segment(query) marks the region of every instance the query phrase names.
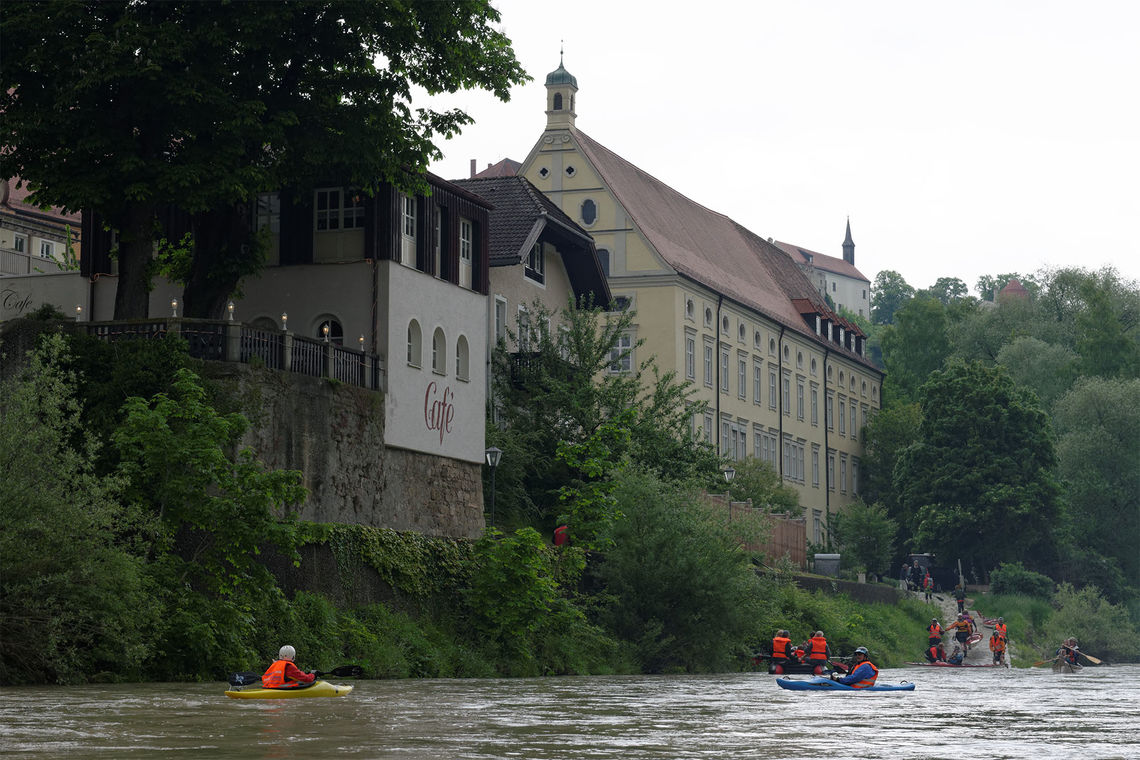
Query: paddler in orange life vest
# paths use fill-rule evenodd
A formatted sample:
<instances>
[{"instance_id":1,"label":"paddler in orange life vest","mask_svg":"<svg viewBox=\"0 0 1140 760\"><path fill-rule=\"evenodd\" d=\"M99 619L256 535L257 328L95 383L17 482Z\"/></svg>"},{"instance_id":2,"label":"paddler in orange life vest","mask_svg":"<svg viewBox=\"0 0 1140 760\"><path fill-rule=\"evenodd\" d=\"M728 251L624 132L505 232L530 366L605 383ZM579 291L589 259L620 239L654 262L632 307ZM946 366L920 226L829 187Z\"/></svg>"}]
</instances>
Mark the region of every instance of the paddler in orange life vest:
<instances>
[{"instance_id":1,"label":"paddler in orange life vest","mask_svg":"<svg viewBox=\"0 0 1140 760\"><path fill-rule=\"evenodd\" d=\"M1002 663L1006 647L1006 642L1004 636L995 629L990 636L989 647L993 655L993 661L994 665L998 665Z\"/></svg>"},{"instance_id":2,"label":"paddler in orange life vest","mask_svg":"<svg viewBox=\"0 0 1140 760\"><path fill-rule=\"evenodd\" d=\"M1003 617L999 617L997 622L995 625L995 631L1000 634L1003 640L1008 640L1007 627L1005 623Z\"/></svg>"},{"instance_id":3,"label":"paddler in orange life vest","mask_svg":"<svg viewBox=\"0 0 1140 760\"><path fill-rule=\"evenodd\" d=\"M284 645L279 651L279 658L269 666L262 678L262 686L266 688L295 688L313 683L315 679L315 675L303 672L294 665L295 653L295 648L289 645Z\"/></svg>"},{"instance_id":4,"label":"paddler in orange life vest","mask_svg":"<svg viewBox=\"0 0 1140 760\"><path fill-rule=\"evenodd\" d=\"M947 631L954 630L956 639L964 651L968 651L968 646L966 642L970 635L972 626L965 618L965 614L959 614L956 621L947 626Z\"/></svg>"},{"instance_id":5,"label":"paddler in orange life vest","mask_svg":"<svg viewBox=\"0 0 1140 760\"><path fill-rule=\"evenodd\" d=\"M792 647L790 637L788 631L784 630L778 630L772 641L772 659L777 663L785 663L792 655Z\"/></svg>"},{"instance_id":6,"label":"paddler in orange life vest","mask_svg":"<svg viewBox=\"0 0 1140 760\"><path fill-rule=\"evenodd\" d=\"M824 664L830 657L831 653L826 639L821 631L816 631L808 643L806 652L807 660L815 664Z\"/></svg>"},{"instance_id":7,"label":"paddler in orange life vest","mask_svg":"<svg viewBox=\"0 0 1140 760\"><path fill-rule=\"evenodd\" d=\"M927 627L928 633L928 646L934 646L940 643L942 639L943 631L937 619L936 618L931 620L931 624Z\"/></svg>"},{"instance_id":8,"label":"paddler in orange life vest","mask_svg":"<svg viewBox=\"0 0 1140 760\"><path fill-rule=\"evenodd\" d=\"M831 679L839 683L851 686L855 688L866 688L875 684L879 670L868 658L868 650L864 647L858 647L854 653L848 674L841 678L836 678L835 674L831 674Z\"/></svg>"}]
</instances>

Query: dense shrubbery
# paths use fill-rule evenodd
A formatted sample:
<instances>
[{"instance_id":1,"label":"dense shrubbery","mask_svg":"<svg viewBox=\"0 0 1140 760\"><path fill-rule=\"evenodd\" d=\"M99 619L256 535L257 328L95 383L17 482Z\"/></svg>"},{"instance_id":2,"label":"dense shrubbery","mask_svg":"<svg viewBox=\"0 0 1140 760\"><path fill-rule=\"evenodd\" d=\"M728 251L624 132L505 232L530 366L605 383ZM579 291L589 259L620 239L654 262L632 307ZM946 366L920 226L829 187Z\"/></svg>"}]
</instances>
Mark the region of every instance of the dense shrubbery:
<instances>
[{"instance_id":1,"label":"dense shrubbery","mask_svg":"<svg viewBox=\"0 0 1140 760\"><path fill-rule=\"evenodd\" d=\"M1046 599L1050 598L1053 594L1055 584L1049 577L1026 569L1021 563L1004 563L991 572L990 579L991 590L994 594L1013 595L1024 595Z\"/></svg>"},{"instance_id":2,"label":"dense shrubbery","mask_svg":"<svg viewBox=\"0 0 1140 760\"><path fill-rule=\"evenodd\" d=\"M1078 590L1063 582L1046 600L1037 596L1002 594L983 595L976 600L976 608L988 616L1004 616L1014 648L1018 650L1021 665L1052 656L1057 644L1072 635L1077 638L1083 651L1105 660L1118 662L1135 661L1140 657L1140 629L1130 618L1129 612L1124 605L1112 605L1093 585Z\"/></svg>"}]
</instances>

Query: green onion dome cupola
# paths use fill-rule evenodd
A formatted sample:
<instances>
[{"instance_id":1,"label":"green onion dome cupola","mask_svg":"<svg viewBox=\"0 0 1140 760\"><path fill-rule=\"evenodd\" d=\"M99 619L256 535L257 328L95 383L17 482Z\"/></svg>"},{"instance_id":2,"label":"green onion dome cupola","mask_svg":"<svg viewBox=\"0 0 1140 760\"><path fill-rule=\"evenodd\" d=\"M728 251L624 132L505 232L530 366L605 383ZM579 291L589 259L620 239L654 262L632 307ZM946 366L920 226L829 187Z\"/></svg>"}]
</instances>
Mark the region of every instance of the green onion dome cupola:
<instances>
[{"instance_id":1,"label":"green onion dome cupola","mask_svg":"<svg viewBox=\"0 0 1140 760\"><path fill-rule=\"evenodd\" d=\"M575 95L578 89L576 78L565 69L560 54L560 62L558 68L548 74L546 78L548 128L560 128L574 125L576 115L575 108Z\"/></svg>"}]
</instances>

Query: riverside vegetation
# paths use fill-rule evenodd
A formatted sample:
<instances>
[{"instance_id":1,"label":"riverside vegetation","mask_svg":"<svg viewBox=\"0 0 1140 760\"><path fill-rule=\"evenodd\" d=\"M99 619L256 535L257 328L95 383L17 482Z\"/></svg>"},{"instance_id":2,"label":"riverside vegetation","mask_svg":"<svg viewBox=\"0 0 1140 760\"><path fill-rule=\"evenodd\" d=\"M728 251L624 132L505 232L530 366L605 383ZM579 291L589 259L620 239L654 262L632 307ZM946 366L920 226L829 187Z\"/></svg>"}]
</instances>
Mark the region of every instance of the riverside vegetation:
<instances>
[{"instance_id":1,"label":"riverside vegetation","mask_svg":"<svg viewBox=\"0 0 1140 760\"><path fill-rule=\"evenodd\" d=\"M488 424L488 443L506 451L497 475L500 526L473 543L348 526L300 524L288 510L303 497L300 472L268 471L237 443L246 425L237 400L202 378L178 339L108 343L65 333L66 322L29 320L4 326L8 344L37 346L25 360L6 359L0 415L0 614L0 683L218 679L227 671L259 668L283 639L293 642L315 668L355 661L381 677L702 672L747 668L777 628L825 631L837 653L865 644L881 665L899 664L921 651L932 607L915 602L876 606L799 590L784 567L765 567L743 549L764 531L761 521L735 520L705 506L698 494L725 488L715 451L690 433L690 421L704 409L690 399L688 387L646 360L629 375L606 373L616 336L628 329L633 313L609 314L571 303L556 320L534 303L533 359L526 384L511 383L510 357L503 344L493 354L493 391L497 424ZM258 556L269 548L296 562L305 544L325 544L336 559L345 585L366 565L395 590L391 602L342 609L317 593L286 594ZM865 567L893 559L903 527L893 506L859 505L836 527L841 547ZM765 464L747 460L731 495L772 511L797 511L795 500ZM1091 585L1076 591L1063 585L1052 602L1114 616L1123 637L1137 639L1125 607L1109 605ZM562 522L572 528L572 544L555 549L543 538Z\"/></svg>"}]
</instances>

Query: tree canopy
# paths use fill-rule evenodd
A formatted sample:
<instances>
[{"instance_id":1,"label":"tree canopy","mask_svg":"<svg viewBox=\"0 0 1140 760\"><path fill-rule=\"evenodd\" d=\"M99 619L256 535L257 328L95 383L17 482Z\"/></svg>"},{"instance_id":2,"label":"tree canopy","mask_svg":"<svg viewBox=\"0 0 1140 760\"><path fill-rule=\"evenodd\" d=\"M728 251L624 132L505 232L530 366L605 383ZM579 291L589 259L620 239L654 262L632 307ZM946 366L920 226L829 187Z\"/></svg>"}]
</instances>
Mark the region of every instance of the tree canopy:
<instances>
[{"instance_id":1,"label":"tree canopy","mask_svg":"<svg viewBox=\"0 0 1140 760\"><path fill-rule=\"evenodd\" d=\"M903 304L914 296L915 292L914 288L907 283L900 273L893 270L883 270L878 273L872 286L871 309L871 320L876 324L893 324L895 313Z\"/></svg>"},{"instance_id":2,"label":"tree canopy","mask_svg":"<svg viewBox=\"0 0 1140 760\"><path fill-rule=\"evenodd\" d=\"M261 192L305 187L319 179L332 179L368 192L382 180L418 189L427 164L441 155L436 141L452 136L472 120L464 111L412 107L416 87L435 95L480 87L508 100L510 86L527 79L506 37L492 26L501 18L488 0L449 1L317 0L265 3L62 0L51 3L9 0L0 19L5 48L0 80L0 141L4 145L3 178L19 176L33 189L32 202L94 212L121 233L115 318L146 317L156 216L161 207L175 206L188 213L209 215L210 241L224 240L244 204ZM209 261L196 249L193 265L228 272L215 279L218 287L231 287L258 262Z\"/></svg>"},{"instance_id":3,"label":"tree canopy","mask_svg":"<svg viewBox=\"0 0 1140 760\"><path fill-rule=\"evenodd\" d=\"M959 557L984 573L1002 561L1021 561L1040 568L1054 562L1057 534L1065 528L1060 487L1054 476L1056 460L1051 426L1035 395L1016 386L1002 368L954 361L932 374L919 393L922 417L917 441L903 452L894 470L894 483L904 508L914 516L913 549L934 552L945 558Z\"/></svg>"}]
</instances>

